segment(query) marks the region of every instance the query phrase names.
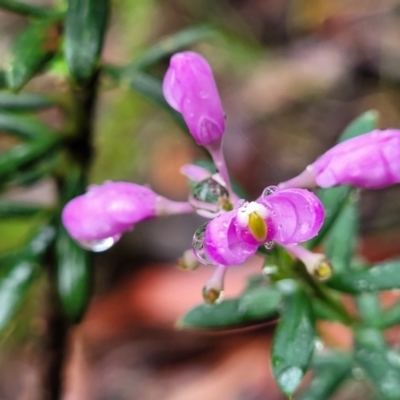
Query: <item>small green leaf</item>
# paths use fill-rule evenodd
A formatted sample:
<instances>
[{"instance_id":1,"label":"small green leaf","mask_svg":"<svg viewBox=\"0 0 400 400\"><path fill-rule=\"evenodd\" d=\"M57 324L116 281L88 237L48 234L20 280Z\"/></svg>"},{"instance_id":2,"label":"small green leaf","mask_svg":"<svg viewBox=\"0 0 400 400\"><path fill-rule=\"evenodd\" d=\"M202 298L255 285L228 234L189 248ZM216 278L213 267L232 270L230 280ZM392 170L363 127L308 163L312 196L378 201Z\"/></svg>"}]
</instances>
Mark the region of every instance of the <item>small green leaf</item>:
<instances>
[{"instance_id":1,"label":"small green leaf","mask_svg":"<svg viewBox=\"0 0 400 400\"><path fill-rule=\"evenodd\" d=\"M51 107L55 105L55 102L48 96L32 93L23 92L16 94L5 91L0 92L0 111L31 111L43 109Z\"/></svg>"},{"instance_id":2,"label":"small green leaf","mask_svg":"<svg viewBox=\"0 0 400 400\"><path fill-rule=\"evenodd\" d=\"M307 248L313 249L317 246L324 240L347 203L352 192L352 188L347 186L339 186L326 189L318 189L317 195L321 201L324 207L325 212L325 216L324 223L318 235L306 243Z\"/></svg>"},{"instance_id":3,"label":"small green leaf","mask_svg":"<svg viewBox=\"0 0 400 400\"><path fill-rule=\"evenodd\" d=\"M314 298L312 302L312 306L314 313L316 319L328 320L330 321L339 322L343 322L343 316L333 308L332 307L328 307L325 303L317 298Z\"/></svg>"},{"instance_id":4,"label":"small green leaf","mask_svg":"<svg viewBox=\"0 0 400 400\"><path fill-rule=\"evenodd\" d=\"M147 50L124 69L127 71L131 71L141 69L147 69L161 61L167 57L200 41L208 39L215 35L216 33L214 29L208 25L198 25L196 26L191 26L165 38L156 44L147 49Z\"/></svg>"},{"instance_id":5,"label":"small green leaf","mask_svg":"<svg viewBox=\"0 0 400 400\"><path fill-rule=\"evenodd\" d=\"M239 298L239 307L242 311L244 310L245 317L251 320L258 320L267 318L276 314L278 308L282 300L282 294L277 290L273 289L270 287L257 287L259 288L249 289Z\"/></svg>"},{"instance_id":6,"label":"small green leaf","mask_svg":"<svg viewBox=\"0 0 400 400\"><path fill-rule=\"evenodd\" d=\"M10 113L0 112L0 129L23 139L26 140L39 139L46 138L54 134L51 129L36 120L32 118L24 117ZM1 103L1 97L0 102Z\"/></svg>"},{"instance_id":7,"label":"small green leaf","mask_svg":"<svg viewBox=\"0 0 400 400\"><path fill-rule=\"evenodd\" d=\"M382 320L382 311L380 305L380 301L376 293L362 293L354 297L355 301L360 314L361 319L364 325L375 327L380 327Z\"/></svg>"},{"instance_id":8,"label":"small green leaf","mask_svg":"<svg viewBox=\"0 0 400 400\"><path fill-rule=\"evenodd\" d=\"M355 361L366 373L368 377L373 384L376 391L382 395L385 399L398 400L400 395L400 355L396 352L388 348L385 342L381 331L370 328L356 331L356 342Z\"/></svg>"},{"instance_id":9,"label":"small green leaf","mask_svg":"<svg viewBox=\"0 0 400 400\"><path fill-rule=\"evenodd\" d=\"M352 355L350 353L346 353L334 350L329 350L325 349L321 352L317 352L319 351L314 352L312 359L311 366L310 368L317 371L324 368L331 367L338 367L351 366L353 359Z\"/></svg>"},{"instance_id":10,"label":"small green leaf","mask_svg":"<svg viewBox=\"0 0 400 400\"><path fill-rule=\"evenodd\" d=\"M1 191L4 187L15 186L28 186L33 184L49 176L55 169L59 168L61 161L61 155L55 151L50 151L45 157L41 157L37 162L33 163L29 163L16 170L12 172L12 174L6 176L7 179L2 180L3 186L0 186ZM1 154L0 157L1 160Z\"/></svg>"},{"instance_id":11,"label":"small green leaf","mask_svg":"<svg viewBox=\"0 0 400 400\"><path fill-rule=\"evenodd\" d=\"M347 364L340 366L330 366L317 370L314 375L309 385L305 391L300 396L299 400L325 400L331 397L343 382L348 378L351 371L351 364L349 361Z\"/></svg>"},{"instance_id":12,"label":"small green leaf","mask_svg":"<svg viewBox=\"0 0 400 400\"><path fill-rule=\"evenodd\" d=\"M379 326L382 328L387 328L396 325L400 323L400 302L399 302L387 309L382 312Z\"/></svg>"},{"instance_id":13,"label":"small green leaf","mask_svg":"<svg viewBox=\"0 0 400 400\"><path fill-rule=\"evenodd\" d=\"M89 253L78 245L69 235L60 221L56 242L57 266L57 287L62 306L65 313L72 322L76 323L80 321L87 307L90 296L92 272ZM84 192L85 182L82 172L77 167L71 167L70 171L63 183L61 199L62 204L66 204L68 201Z\"/></svg>"},{"instance_id":14,"label":"small green leaf","mask_svg":"<svg viewBox=\"0 0 400 400\"><path fill-rule=\"evenodd\" d=\"M354 293L371 292L395 289L400 288L400 276L399 272L400 268L400 261L398 260L391 261L376 265L371 268L338 274L333 276L327 283L331 288L348 293Z\"/></svg>"},{"instance_id":15,"label":"small green leaf","mask_svg":"<svg viewBox=\"0 0 400 400\"><path fill-rule=\"evenodd\" d=\"M342 272L349 269L356 244L359 226L359 216L358 207L357 194L354 190L348 197L347 201L339 213L333 225L327 234L325 244L326 255L331 262L335 273Z\"/></svg>"},{"instance_id":16,"label":"small green leaf","mask_svg":"<svg viewBox=\"0 0 400 400\"><path fill-rule=\"evenodd\" d=\"M30 17L45 18L56 15L60 12L49 7L38 6L31 4L26 3L18 0L0 0L0 8L19 14Z\"/></svg>"},{"instance_id":17,"label":"small green leaf","mask_svg":"<svg viewBox=\"0 0 400 400\"><path fill-rule=\"evenodd\" d=\"M77 245L70 237L64 228L61 225L59 231L57 238L56 243L58 265L57 270L57 283L58 291L64 311L72 322L79 322L83 315L87 307L88 301L90 297L91 277L91 271L88 252Z\"/></svg>"},{"instance_id":18,"label":"small green leaf","mask_svg":"<svg viewBox=\"0 0 400 400\"><path fill-rule=\"evenodd\" d=\"M0 154L0 178L14 171L18 168L45 155L55 147L60 140L60 137L55 136L51 136L42 140L38 140L28 142L15 146L6 152Z\"/></svg>"},{"instance_id":19,"label":"small green leaf","mask_svg":"<svg viewBox=\"0 0 400 400\"><path fill-rule=\"evenodd\" d=\"M7 75L8 86L15 91L21 88L40 71L42 70L45 65L52 57L58 49L59 43L59 33L58 22L53 19L41 20L32 22L31 25L24 29L15 42L12 51L12 56L10 68Z\"/></svg>"},{"instance_id":20,"label":"small green leaf","mask_svg":"<svg viewBox=\"0 0 400 400\"><path fill-rule=\"evenodd\" d=\"M89 80L98 68L99 57L103 46L103 42L109 14L109 0L68 0L68 7L65 22L65 56L72 76L78 84L82 84Z\"/></svg>"},{"instance_id":21,"label":"small green leaf","mask_svg":"<svg viewBox=\"0 0 400 400\"><path fill-rule=\"evenodd\" d=\"M41 205L32 203L24 202L19 202L8 200L4 200L0 199L0 218L26 217L35 216L46 211L46 208Z\"/></svg>"},{"instance_id":22,"label":"small green leaf","mask_svg":"<svg viewBox=\"0 0 400 400\"><path fill-rule=\"evenodd\" d=\"M291 397L301 382L310 362L314 347L314 335L315 337L314 322L310 301L307 295L302 290L297 290L292 294L287 296L284 303L284 308L281 314L281 319L274 335L272 350L272 367L275 378L282 392Z\"/></svg>"},{"instance_id":23,"label":"small green leaf","mask_svg":"<svg viewBox=\"0 0 400 400\"><path fill-rule=\"evenodd\" d=\"M36 265L34 261L30 260L20 260L8 268L2 275L0 279L0 332L2 332L6 327L19 308L26 296L35 274Z\"/></svg>"},{"instance_id":24,"label":"small green leaf","mask_svg":"<svg viewBox=\"0 0 400 400\"><path fill-rule=\"evenodd\" d=\"M338 142L339 143L344 141L377 129L379 120L379 115L378 111L374 110L369 110L358 117L351 122L345 129L340 136Z\"/></svg>"},{"instance_id":25,"label":"small green leaf","mask_svg":"<svg viewBox=\"0 0 400 400\"><path fill-rule=\"evenodd\" d=\"M257 324L264 321L277 318L277 309L281 300L281 295L278 291L268 288L257 288L255 289L250 289L241 297L237 299L228 299L223 301L219 304L203 304L196 307L189 311L177 324L178 327L183 328L208 329L226 329Z\"/></svg>"}]
</instances>

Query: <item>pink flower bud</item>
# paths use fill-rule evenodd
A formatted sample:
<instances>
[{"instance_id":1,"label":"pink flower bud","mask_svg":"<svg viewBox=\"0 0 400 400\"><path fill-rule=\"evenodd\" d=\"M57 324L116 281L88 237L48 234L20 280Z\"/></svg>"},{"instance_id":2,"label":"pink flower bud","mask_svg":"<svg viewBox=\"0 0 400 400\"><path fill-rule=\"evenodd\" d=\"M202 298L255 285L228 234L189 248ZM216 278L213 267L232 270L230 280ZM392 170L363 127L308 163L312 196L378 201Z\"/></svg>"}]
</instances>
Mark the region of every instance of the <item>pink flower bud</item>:
<instances>
[{"instance_id":1,"label":"pink flower bud","mask_svg":"<svg viewBox=\"0 0 400 400\"><path fill-rule=\"evenodd\" d=\"M378 130L345 141L335 146L325 153L298 176L279 185L280 188L299 187L313 187L317 186L326 188L338 185L352 185L356 187L368 189L377 189L389 186L400 182L400 130L389 129L384 131Z\"/></svg>"},{"instance_id":2,"label":"pink flower bud","mask_svg":"<svg viewBox=\"0 0 400 400\"><path fill-rule=\"evenodd\" d=\"M166 100L172 108L181 113L188 127L191 134L199 145L206 146L221 139L225 129L224 113L210 66L205 59L198 54L193 52L182 52L176 54L171 58L169 67L163 81L163 92Z\"/></svg>"},{"instance_id":3,"label":"pink flower bud","mask_svg":"<svg viewBox=\"0 0 400 400\"><path fill-rule=\"evenodd\" d=\"M90 186L88 192L71 200L66 205L62 213L62 221L69 234L76 240L80 242L98 241L113 237L117 239L124 231L132 228L135 223L158 216L172 214L193 212L193 208L188 203L174 202L156 194L149 188L132 183L124 182L106 182L100 186L94 185Z\"/></svg>"},{"instance_id":4,"label":"pink flower bud","mask_svg":"<svg viewBox=\"0 0 400 400\"><path fill-rule=\"evenodd\" d=\"M100 186L91 186L86 194L77 197L70 201L65 207L62 214L62 220L64 225L71 236L78 241L85 241L100 240L117 235L129 229L137 222L156 216L156 205L157 195L150 189L136 184L125 182L106 182Z\"/></svg>"}]
</instances>

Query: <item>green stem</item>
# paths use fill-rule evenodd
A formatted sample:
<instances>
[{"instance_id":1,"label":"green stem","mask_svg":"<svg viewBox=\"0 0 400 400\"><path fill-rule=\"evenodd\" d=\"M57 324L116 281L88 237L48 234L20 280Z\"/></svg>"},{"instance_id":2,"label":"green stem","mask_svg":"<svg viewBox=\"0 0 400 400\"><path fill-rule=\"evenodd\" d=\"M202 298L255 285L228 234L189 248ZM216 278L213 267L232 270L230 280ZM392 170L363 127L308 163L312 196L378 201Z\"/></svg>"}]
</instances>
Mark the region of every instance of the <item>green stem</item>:
<instances>
[{"instance_id":1,"label":"green stem","mask_svg":"<svg viewBox=\"0 0 400 400\"><path fill-rule=\"evenodd\" d=\"M347 325L353 325L355 321L348 313L340 301L331 295L328 290L324 287L317 281L313 277L309 275L303 263L299 262L296 262L293 269L301 280L312 292L316 296L339 315L340 315L343 323Z\"/></svg>"},{"instance_id":2,"label":"green stem","mask_svg":"<svg viewBox=\"0 0 400 400\"><path fill-rule=\"evenodd\" d=\"M47 324L48 328L44 338L43 371L41 379L41 400L61 400L63 392L63 371L66 353L68 333L70 325L61 308L59 299L55 291L57 284L57 255L55 244L50 249L51 268L49 270L50 296ZM74 136L65 142L71 163L68 169L78 168L82 178L84 188L87 182L87 171L93 155L92 142L94 112L97 98L98 82L99 75L97 71L88 84L82 87L73 87L74 112L73 116L74 124ZM69 170L62 175L57 176L58 191L60 199L64 198L67 187L66 181Z\"/></svg>"}]
</instances>

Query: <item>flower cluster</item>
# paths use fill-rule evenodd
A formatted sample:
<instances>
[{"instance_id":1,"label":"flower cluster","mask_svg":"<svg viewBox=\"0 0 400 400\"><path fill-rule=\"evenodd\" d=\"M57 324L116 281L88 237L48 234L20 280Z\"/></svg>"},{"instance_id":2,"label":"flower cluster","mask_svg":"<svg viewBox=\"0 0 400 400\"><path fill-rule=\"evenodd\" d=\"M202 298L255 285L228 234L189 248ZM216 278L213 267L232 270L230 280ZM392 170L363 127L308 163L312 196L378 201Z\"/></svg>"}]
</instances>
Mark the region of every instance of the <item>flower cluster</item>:
<instances>
[{"instance_id":1,"label":"flower cluster","mask_svg":"<svg viewBox=\"0 0 400 400\"><path fill-rule=\"evenodd\" d=\"M329 150L297 177L273 187L267 187L258 199L250 202L239 198L232 190L228 173L222 151L222 138L225 131L225 117L211 69L206 60L195 52L183 52L173 55L163 83L163 90L165 98L171 107L181 113L194 140L209 151L217 170L214 174L203 168L193 165L186 165L180 171L190 179L191 193L187 202L174 202L156 194L147 187L125 182L107 182L101 186L91 186L87 193L72 200L65 206L62 217L64 225L72 237L82 245L95 251L104 250L118 240L122 233L141 221L163 215L192 212L197 212L210 220L196 230L193 239L193 254L200 263L217 267L215 273L206 286L205 299L211 302L217 300L222 290L222 280L228 266L241 264L256 253L261 245L269 249L276 243L284 247L292 254L304 262L311 273L320 278L329 278L330 269L323 255L314 254L297 245L317 235L324 221L324 210L320 201L309 189L316 187L329 187L342 184L349 184L363 188L379 188L400 182L400 130L375 131L344 142ZM181 263L195 265L195 259L187 251Z\"/></svg>"}]
</instances>

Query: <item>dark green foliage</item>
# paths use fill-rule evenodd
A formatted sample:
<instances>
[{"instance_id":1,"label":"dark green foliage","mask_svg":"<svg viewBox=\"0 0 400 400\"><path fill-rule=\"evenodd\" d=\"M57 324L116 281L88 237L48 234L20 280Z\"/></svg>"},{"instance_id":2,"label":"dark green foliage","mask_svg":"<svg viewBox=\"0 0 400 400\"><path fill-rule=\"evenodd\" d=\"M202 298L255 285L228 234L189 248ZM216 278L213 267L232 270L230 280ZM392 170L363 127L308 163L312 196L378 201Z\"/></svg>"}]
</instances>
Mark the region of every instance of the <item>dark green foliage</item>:
<instances>
[{"instance_id":1,"label":"dark green foliage","mask_svg":"<svg viewBox=\"0 0 400 400\"><path fill-rule=\"evenodd\" d=\"M53 100L48 96L43 95L34 93L23 92L18 94L11 93L3 90L0 94L0 111L32 111L39 110L51 107L55 105Z\"/></svg>"},{"instance_id":2,"label":"dark green foliage","mask_svg":"<svg viewBox=\"0 0 400 400\"><path fill-rule=\"evenodd\" d=\"M60 221L56 242L57 268L57 288L63 309L70 321L75 323L80 321L86 309L90 296L92 275L91 260L89 253L78 245L69 235ZM63 207L68 201L84 192L85 181L81 172L76 168L71 168L64 182L61 203Z\"/></svg>"},{"instance_id":3,"label":"dark green foliage","mask_svg":"<svg viewBox=\"0 0 400 400\"><path fill-rule=\"evenodd\" d=\"M20 89L42 69L58 50L60 41L60 36L58 23L58 19L47 19L34 21L20 33L13 47L12 54L11 65L7 75L7 79L8 85L12 90L17 91Z\"/></svg>"},{"instance_id":4,"label":"dark green foliage","mask_svg":"<svg viewBox=\"0 0 400 400\"><path fill-rule=\"evenodd\" d=\"M389 349L384 340L382 333L378 330L371 328L358 330L356 333L356 341L355 360L358 365L363 369L373 385L374 389L385 399L396 400L400 399L400 354L394 350Z\"/></svg>"},{"instance_id":5,"label":"dark green foliage","mask_svg":"<svg viewBox=\"0 0 400 400\"><path fill-rule=\"evenodd\" d=\"M91 278L92 274L91 271L90 258L88 252L77 245L71 238L66 231L64 227L60 226L56 244L57 254L57 285L58 291L64 311L72 322L79 322L85 311L90 297Z\"/></svg>"},{"instance_id":6,"label":"dark green foliage","mask_svg":"<svg viewBox=\"0 0 400 400\"><path fill-rule=\"evenodd\" d=\"M32 118L21 116L16 114L1 112L0 110L0 129L7 132L9 134L14 135L22 139L27 140L39 140L46 139L51 136L55 134L51 129L36 120Z\"/></svg>"},{"instance_id":7,"label":"dark green foliage","mask_svg":"<svg viewBox=\"0 0 400 400\"><path fill-rule=\"evenodd\" d=\"M83 84L89 80L99 66L99 58L102 48L109 15L109 0L68 0L68 7L65 22L65 45L64 50L66 59L73 79L79 84Z\"/></svg>"},{"instance_id":8,"label":"dark green foliage","mask_svg":"<svg viewBox=\"0 0 400 400\"><path fill-rule=\"evenodd\" d=\"M0 156L0 178L14 171L18 168L26 164L44 156L56 146L59 142L60 138L56 136L49 136L49 137L38 140L28 142L15 146Z\"/></svg>"},{"instance_id":9,"label":"dark green foliage","mask_svg":"<svg viewBox=\"0 0 400 400\"><path fill-rule=\"evenodd\" d=\"M298 289L285 297L283 310L274 337L272 349L272 367L275 378L282 391L291 397L299 385L307 369L310 362L314 347L314 342L315 336L313 315L309 297L302 290Z\"/></svg>"},{"instance_id":10,"label":"dark green foliage","mask_svg":"<svg viewBox=\"0 0 400 400\"><path fill-rule=\"evenodd\" d=\"M376 265L371 268L349 272L335 275L328 281L328 285L333 288L347 293L351 293L355 294L365 292L372 292L386 290L396 289L400 288L400 276L399 272L400 264L399 260L391 261Z\"/></svg>"},{"instance_id":11,"label":"dark green foliage","mask_svg":"<svg viewBox=\"0 0 400 400\"><path fill-rule=\"evenodd\" d=\"M282 298L280 292L274 289L263 287L257 287L248 290L240 297L236 299L228 299L223 301L219 304L203 304L196 307L191 310L178 322L177 326L180 327L194 329L226 329L257 324L263 322L275 319L277 316L277 310Z\"/></svg>"},{"instance_id":12,"label":"dark green foliage","mask_svg":"<svg viewBox=\"0 0 400 400\"><path fill-rule=\"evenodd\" d=\"M23 302L34 279L39 274L38 265L41 261L43 256L55 237L55 230L50 226L42 226L24 247L14 252L0 256L0 264L2 268L0 270L0 333L4 330Z\"/></svg>"}]
</instances>

